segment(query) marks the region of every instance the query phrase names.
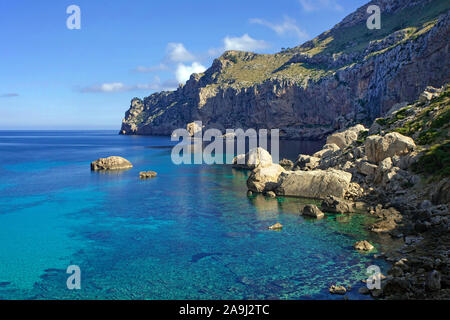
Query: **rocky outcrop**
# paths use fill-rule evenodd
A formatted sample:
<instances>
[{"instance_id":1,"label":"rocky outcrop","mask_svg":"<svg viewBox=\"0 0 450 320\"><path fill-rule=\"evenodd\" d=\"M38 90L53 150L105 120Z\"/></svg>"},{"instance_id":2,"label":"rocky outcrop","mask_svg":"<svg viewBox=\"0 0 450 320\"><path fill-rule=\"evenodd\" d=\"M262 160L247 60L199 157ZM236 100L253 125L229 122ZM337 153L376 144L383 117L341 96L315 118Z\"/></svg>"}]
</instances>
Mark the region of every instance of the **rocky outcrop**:
<instances>
[{"instance_id":1,"label":"rocky outcrop","mask_svg":"<svg viewBox=\"0 0 450 320\"><path fill-rule=\"evenodd\" d=\"M301 46L272 55L265 55L235 51L227 52L213 62L212 66L202 74L194 74L186 84L179 87L176 91L156 93L143 99L133 99L122 123L121 134L140 135L170 135L174 129L185 128L187 124L200 119L207 128L216 128L222 130L226 128L253 128L280 129L281 138L310 140L323 138L334 131L356 123L367 122L386 113L394 104L416 100L428 85L439 87L450 80L450 61L448 51L448 42L443 40L450 38L448 5L441 5L439 10L434 9L432 0L387 0L375 3L388 12L391 20L400 23L384 27L382 32L358 32L365 29L367 4L330 30ZM428 21L417 29L417 21ZM355 34L350 42L345 38L349 34ZM403 17L396 19L397 14Z\"/></svg>"},{"instance_id":2,"label":"rocky outcrop","mask_svg":"<svg viewBox=\"0 0 450 320\"><path fill-rule=\"evenodd\" d=\"M328 137L326 141L327 144L333 144L337 145L340 149L344 149L358 139L359 136L361 132L369 131L364 127L365 126L359 124L343 131L335 133L329 136Z\"/></svg>"},{"instance_id":3,"label":"rocky outcrop","mask_svg":"<svg viewBox=\"0 0 450 320\"><path fill-rule=\"evenodd\" d=\"M359 251L370 251L374 249L374 246L367 241L365 240L361 241L359 241L354 244L354 248Z\"/></svg>"},{"instance_id":4,"label":"rocky outcrop","mask_svg":"<svg viewBox=\"0 0 450 320\"><path fill-rule=\"evenodd\" d=\"M347 291L347 289L343 286L339 286L333 285L329 288L329 292L332 294L345 295Z\"/></svg>"},{"instance_id":5,"label":"rocky outcrop","mask_svg":"<svg viewBox=\"0 0 450 320\"><path fill-rule=\"evenodd\" d=\"M105 158L101 158L91 163L91 170L95 171L112 170L124 170L132 168L133 166L129 161L121 157L116 156L112 156L112 157Z\"/></svg>"},{"instance_id":6,"label":"rocky outcrop","mask_svg":"<svg viewBox=\"0 0 450 320\"><path fill-rule=\"evenodd\" d=\"M293 171L281 173L276 190L277 195L301 197L319 199L323 199L331 195L343 198L350 184L352 176L350 173L332 169L327 170L299 171Z\"/></svg>"},{"instance_id":7,"label":"rocky outcrop","mask_svg":"<svg viewBox=\"0 0 450 320\"><path fill-rule=\"evenodd\" d=\"M195 122L188 123L186 127L187 131L188 131L190 136L192 137L193 136L198 132L202 131L202 129L201 122L197 121L193 121Z\"/></svg>"},{"instance_id":8,"label":"rocky outcrop","mask_svg":"<svg viewBox=\"0 0 450 320\"><path fill-rule=\"evenodd\" d=\"M404 136L397 132L393 132L382 136L376 135L370 136L366 139L365 146L365 150L367 157L369 161L374 163L378 163L385 159L389 157L406 155L410 152L414 151L416 147L414 140L409 137Z\"/></svg>"},{"instance_id":9,"label":"rocky outcrop","mask_svg":"<svg viewBox=\"0 0 450 320\"><path fill-rule=\"evenodd\" d=\"M144 171L146 172L141 172L139 173L140 179L148 179L153 178L157 176L157 173L153 171Z\"/></svg>"},{"instance_id":10,"label":"rocky outcrop","mask_svg":"<svg viewBox=\"0 0 450 320\"><path fill-rule=\"evenodd\" d=\"M301 155L303 154L299 155L294 165L294 170L302 170L307 171L315 169L319 165L320 159L320 158L307 155Z\"/></svg>"},{"instance_id":11,"label":"rocky outcrop","mask_svg":"<svg viewBox=\"0 0 450 320\"><path fill-rule=\"evenodd\" d=\"M317 219L321 219L324 218L324 213L315 205L308 204L304 206L302 211L302 215L305 216Z\"/></svg>"},{"instance_id":12,"label":"rocky outcrop","mask_svg":"<svg viewBox=\"0 0 450 320\"><path fill-rule=\"evenodd\" d=\"M294 164L291 160L287 159L282 159L279 164L285 169L287 170L291 170L294 166Z\"/></svg>"},{"instance_id":13,"label":"rocky outcrop","mask_svg":"<svg viewBox=\"0 0 450 320\"><path fill-rule=\"evenodd\" d=\"M253 170L249 177L247 181L247 186L250 191L260 193L264 192L273 191L278 185L278 180L281 174L287 172L284 168L277 164L272 164L264 166L259 166Z\"/></svg>"},{"instance_id":14,"label":"rocky outcrop","mask_svg":"<svg viewBox=\"0 0 450 320\"><path fill-rule=\"evenodd\" d=\"M350 213L354 212L354 205L352 202L333 196L327 196L323 201L321 205L322 210L326 212L343 214Z\"/></svg>"}]
</instances>

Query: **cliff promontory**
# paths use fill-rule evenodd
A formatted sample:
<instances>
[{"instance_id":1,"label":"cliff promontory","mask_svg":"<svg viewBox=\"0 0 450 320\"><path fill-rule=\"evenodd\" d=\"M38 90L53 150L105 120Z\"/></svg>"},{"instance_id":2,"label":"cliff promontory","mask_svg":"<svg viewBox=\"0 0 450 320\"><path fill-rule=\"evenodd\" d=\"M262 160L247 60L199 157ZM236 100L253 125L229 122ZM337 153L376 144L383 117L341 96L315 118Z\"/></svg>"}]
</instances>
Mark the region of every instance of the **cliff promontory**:
<instances>
[{"instance_id":1,"label":"cliff promontory","mask_svg":"<svg viewBox=\"0 0 450 320\"><path fill-rule=\"evenodd\" d=\"M211 67L202 74L193 74L186 84L174 91L155 93L143 99L133 99L122 123L121 134L140 135L170 135L176 128L185 128L188 123L201 120L206 128L231 129L241 128L268 129L278 128L283 139L322 139L333 131L359 123L369 124L376 118L384 115L394 104L415 101L427 86L440 87L450 81L449 35L450 2L446 0L381 0L372 1L348 16L332 29L298 47L287 49L275 54L257 54L248 52L228 51L214 61ZM381 6L382 26L379 30L369 30L365 24L369 15L366 11L370 4Z\"/></svg>"}]
</instances>

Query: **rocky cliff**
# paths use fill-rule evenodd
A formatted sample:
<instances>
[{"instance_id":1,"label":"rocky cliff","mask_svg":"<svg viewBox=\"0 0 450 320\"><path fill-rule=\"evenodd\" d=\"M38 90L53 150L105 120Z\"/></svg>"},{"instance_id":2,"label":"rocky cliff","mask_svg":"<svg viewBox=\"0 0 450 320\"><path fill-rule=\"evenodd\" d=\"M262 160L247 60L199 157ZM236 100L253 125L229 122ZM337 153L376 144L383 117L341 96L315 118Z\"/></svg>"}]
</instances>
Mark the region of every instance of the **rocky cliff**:
<instances>
[{"instance_id":1,"label":"rocky cliff","mask_svg":"<svg viewBox=\"0 0 450 320\"><path fill-rule=\"evenodd\" d=\"M439 87L450 81L449 38L450 2L446 0L381 0L371 2L354 12L333 28L301 46L285 50L273 55L234 51L225 52L221 57L215 60L210 68L202 74L193 74L184 86L180 86L176 91L156 93L143 99L134 98L122 124L121 134L152 135L170 135L174 129L183 128L192 121L201 120L206 128L230 129L241 128L267 129L278 128L283 139L321 139L333 131L358 123L367 123L384 114L396 103L415 101L428 85ZM366 26L367 15L366 10L370 4L380 5L382 15L382 26L380 30L369 30Z\"/></svg>"}]
</instances>

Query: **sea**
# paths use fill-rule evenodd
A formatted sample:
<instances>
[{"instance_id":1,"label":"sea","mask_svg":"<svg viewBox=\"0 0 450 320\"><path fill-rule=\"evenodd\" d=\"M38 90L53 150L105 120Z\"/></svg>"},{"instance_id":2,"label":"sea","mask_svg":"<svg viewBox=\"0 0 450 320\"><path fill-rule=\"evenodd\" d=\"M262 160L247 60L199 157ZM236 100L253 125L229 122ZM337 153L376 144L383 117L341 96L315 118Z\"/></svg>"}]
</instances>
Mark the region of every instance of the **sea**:
<instances>
[{"instance_id":1,"label":"sea","mask_svg":"<svg viewBox=\"0 0 450 320\"><path fill-rule=\"evenodd\" d=\"M326 218L321 220L306 219L299 214L299 208L306 203L320 204L317 200L290 198L269 198L262 195L247 196L246 181L250 172L234 169L228 165L175 165L171 159L172 147L176 144L169 137L123 136L116 131L0 131L0 299L86 299L90 300L129 299L149 300L214 299L276 299L289 300L344 299L328 292L331 285L351 287L346 299L371 299L358 293L358 288L366 285L361 281L368 277L367 268L374 265L386 270L385 261L375 258L374 253L383 250L382 245L375 242L376 251L366 254L357 253L353 248L354 241L371 239L367 227L370 218L363 214L341 215L326 213ZM133 163L133 169L117 172L92 172L89 164L97 158L120 155ZM280 141L280 156L294 160L299 153L311 154L320 149L323 143L303 141ZM68 286L71 265L79 267L79 289ZM155 170L159 176L148 180L139 180L139 171ZM267 228L278 222L284 226L281 231L274 231Z\"/></svg>"}]
</instances>

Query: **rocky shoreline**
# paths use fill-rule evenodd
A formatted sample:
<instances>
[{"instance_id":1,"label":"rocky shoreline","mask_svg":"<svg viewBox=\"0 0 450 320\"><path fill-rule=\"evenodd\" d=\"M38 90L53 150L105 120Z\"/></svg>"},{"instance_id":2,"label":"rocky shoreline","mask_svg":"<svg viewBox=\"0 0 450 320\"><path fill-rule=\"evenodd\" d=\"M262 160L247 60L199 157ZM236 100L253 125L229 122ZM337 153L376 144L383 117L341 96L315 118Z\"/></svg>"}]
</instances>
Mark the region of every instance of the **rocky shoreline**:
<instances>
[{"instance_id":1,"label":"rocky shoreline","mask_svg":"<svg viewBox=\"0 0 450 320\"><path fill-rule=\"evenodd\" d=\"M450 197L450 180L448 176L449 132L449 86L438 89L429 87L414 104L393 107L386 118L378 118L368 130L362 124L330 135L324 148L313 155L299 155L295 163L285 160L280 162L283 166L272 163L270 155L264 149L251 150L246 159L256 159L256 169L248 163L240 168L247 166L252 172L247 182L249 193L261 193L271 196L289 196L322 199L321 211L347 214L360 209L377 220L367 228L373 233L388 236L394 241L401 241L402 245L396 249L376 255L391 263L392 267L382 282L382 289L362 292L377 298L392 299L450 299L449 251L450 247L449 217ZM443 146L444 151L434 157L439 157L434 170L427 172L423 164L430 165L430 154ZM417 122L421 125L413 132L405 130L405 127L416 126ZM433 134L431 140L423 141L423 137L429 134L431 129ZM318 208L308 208L308 212L317 212Z\"/></svg>"}]
</instances>

